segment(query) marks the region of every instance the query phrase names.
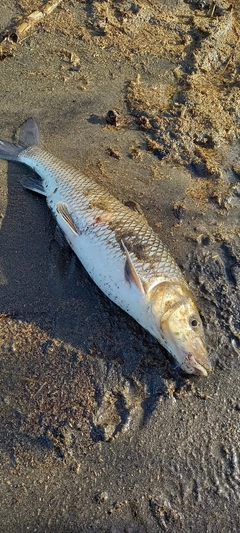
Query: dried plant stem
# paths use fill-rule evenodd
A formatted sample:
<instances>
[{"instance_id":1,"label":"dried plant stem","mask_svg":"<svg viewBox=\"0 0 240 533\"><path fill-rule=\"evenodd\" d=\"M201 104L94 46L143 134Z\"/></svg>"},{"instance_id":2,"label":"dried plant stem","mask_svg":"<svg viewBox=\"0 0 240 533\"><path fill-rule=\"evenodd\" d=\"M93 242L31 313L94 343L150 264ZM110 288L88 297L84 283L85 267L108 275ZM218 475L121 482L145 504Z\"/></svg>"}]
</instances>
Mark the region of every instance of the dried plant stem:
<instances>
[{"instance_id":1,"label":"dried plant stem","mask_svg":"<svg viewBox=\"0 0 240 533\"><path fill-rule=\"evenodd\" d=\"M17 43L21 42L27 32L40 22L47 16L51 14L54 10L57 7L61 4L63 0L50 0L40 9L32 12L32 13L22 19L12 31L6 31L0 44L0 59L2 60L7 57L12 56L16 48Z\"/></svg>"}]
</instances>

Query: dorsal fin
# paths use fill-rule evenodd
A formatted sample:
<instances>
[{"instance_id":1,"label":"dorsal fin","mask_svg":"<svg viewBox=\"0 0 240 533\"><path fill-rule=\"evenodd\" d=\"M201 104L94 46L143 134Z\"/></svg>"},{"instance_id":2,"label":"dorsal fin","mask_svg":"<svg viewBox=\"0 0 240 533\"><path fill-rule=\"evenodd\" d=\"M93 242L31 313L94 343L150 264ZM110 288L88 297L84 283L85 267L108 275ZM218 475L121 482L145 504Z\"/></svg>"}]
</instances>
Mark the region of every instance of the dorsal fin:
<instances>
[{"instance_id":1,"label":"dorsal fin","mask_svg":"<svg viewBox=\"0 0 240 533\"><path fill-rule=\"evenodd\" d=\"M128 283L135 285L139 291L143 294L145 294L145 291L142 283L134 266L128 251L123 241L121 241L122 247L126 255L125 270L125 278Z\"/></svg>"},{"instance_id":2,"label":"dorsal fin","mask_svg":"<svg viewBox=\"0 0 240 533\"><path fill-rule=\"evenodd\" d=\"M141 207L138 202L137 202L133 200L127 200L123 202L125 206L132 210L132 211L136 212L140 215L145 219L145 216L143 211Z\"/></svg>"}]
</instances>

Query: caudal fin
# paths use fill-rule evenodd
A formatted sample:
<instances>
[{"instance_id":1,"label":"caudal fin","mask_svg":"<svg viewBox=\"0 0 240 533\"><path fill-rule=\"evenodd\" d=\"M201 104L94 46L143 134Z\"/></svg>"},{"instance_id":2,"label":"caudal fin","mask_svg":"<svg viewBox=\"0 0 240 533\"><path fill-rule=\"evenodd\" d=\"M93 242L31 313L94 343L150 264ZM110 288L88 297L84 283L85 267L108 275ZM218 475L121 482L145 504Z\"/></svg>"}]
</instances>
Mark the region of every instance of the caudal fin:
<instances>
[{"instance_id":1,"label":"caudal fin","mask_svg":"<svg viewBox=\"0 0 240 533\"><path fill-rule=\"evenodd\" d=\"M26 148L27 147L40 144L40 135L38 126L36 120L32 118L29 118L22 124L20 128L19 139L19 144L20 144Z\"/></svg>"},{"instance_id":2,"label":"caudal fin","mask_svg":"<svg viewBox=\"0 0 240 533\"><path fill-rule=\"evenodd\" d=\"M40 143L40 136L38 126L36 122L33 118L28 118L23 124L20 129L19 138L19 143L11 143L7 141L0 141L0 159L4 159L14 161L18 161L18 156L22 150L26 149L27 147L35 145Z\"/></svg>"},{"instance_id":3,"label":"caudal fin","mask_svg":"<svg viewBox=\"0 0 240 533\"><path fill-rule=\"evenodd\" d=\"M15 161L19 158L18 157L19 153L23 150L23 148L20 144L11 143L7 141L0 141L0 158L3 159Z\"/></svg>"}]
</instances>

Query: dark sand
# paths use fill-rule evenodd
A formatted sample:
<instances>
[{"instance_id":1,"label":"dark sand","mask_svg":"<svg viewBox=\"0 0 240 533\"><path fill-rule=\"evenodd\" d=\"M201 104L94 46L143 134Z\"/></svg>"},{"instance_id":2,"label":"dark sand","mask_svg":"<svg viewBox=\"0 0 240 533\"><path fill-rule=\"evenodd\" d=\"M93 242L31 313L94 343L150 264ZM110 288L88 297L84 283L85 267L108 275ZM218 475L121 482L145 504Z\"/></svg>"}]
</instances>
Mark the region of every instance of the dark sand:
<instances>
[{"instance_id":1,"label":"dark sand","mask_svg":"<svg viewBox=\"0 0 240 533\"><path fill-rule=\"evenodd\" d=\"M118 199L138 201L154 230L159 233L189 280L203 318L214 373L206 379L186 376L177 369L175 363L153 338L105 297L92 282L70 250L56 240L55 224L43 198L22 189L19 179L30 171L16 164L0 162L0 284L0 361L1 367L0 380L0 532L83 533L155 533L159 532L230 533L239 531L240 477L239 387L240 363L240 247L239 218L240 174L239 151L240 119L240 36L239 1L214 3L181 0L91 1L67 0L19 42L12 56L0 62L1 119L0 138L10 140L17 127L29 116L37 118L46 147L62 159L77 166L106 186ZM41 6L40 0L1 0L1 31L13 29L22 17ZM121 113L116 125L107 125L105 117L112 108Z\"/></svg>"}]
</instances>

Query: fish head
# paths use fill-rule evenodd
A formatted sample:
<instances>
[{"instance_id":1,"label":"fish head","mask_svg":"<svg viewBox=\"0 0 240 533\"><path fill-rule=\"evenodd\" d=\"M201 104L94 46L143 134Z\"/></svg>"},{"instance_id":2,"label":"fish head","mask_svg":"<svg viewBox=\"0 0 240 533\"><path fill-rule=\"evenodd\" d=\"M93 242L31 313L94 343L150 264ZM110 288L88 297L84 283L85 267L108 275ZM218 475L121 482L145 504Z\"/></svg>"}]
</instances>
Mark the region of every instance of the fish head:
<instances>
[{"instance_id":1,"label":"fish head","mask_svg":"<svg viewBox=\"0 0 240 533\"><path fill-rule=\"evenodd\" d=\"M202 376L207 376L212 370L211 364L207 354L202 322L195 303L188 287L183 284L165 282L156 287L153 291L152 300L152 309L155 323L159 329L159 340L175 358L178 362L182 370L190 374L194 374Z\"/></svg>"}]
</instances>

